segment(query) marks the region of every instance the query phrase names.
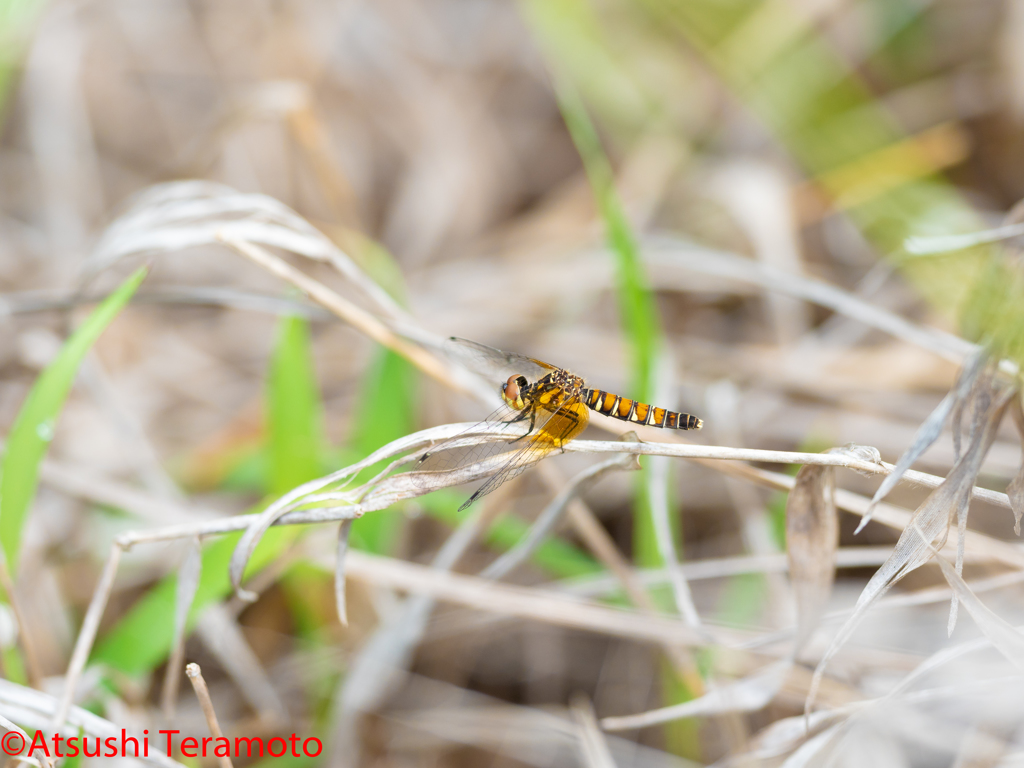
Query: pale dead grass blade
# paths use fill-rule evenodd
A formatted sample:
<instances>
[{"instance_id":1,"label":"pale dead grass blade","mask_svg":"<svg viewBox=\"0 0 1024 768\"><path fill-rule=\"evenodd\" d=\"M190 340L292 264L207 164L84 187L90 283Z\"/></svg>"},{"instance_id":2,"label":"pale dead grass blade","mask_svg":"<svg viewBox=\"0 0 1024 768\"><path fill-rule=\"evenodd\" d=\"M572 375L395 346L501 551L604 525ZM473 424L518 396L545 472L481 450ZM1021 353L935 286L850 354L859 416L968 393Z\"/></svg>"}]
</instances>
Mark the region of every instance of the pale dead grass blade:
<instances>
[{"instance_id":1,"label":"pale dead grass blade","mask_svg":"<svg viewBox=\"0 0 1024 768\"><path fill-rule=\"evenodd\" d=\"M779 167L767 162L746 158L726 162L714 172L711 182L712 193L723 202L750 239L759 262L782 274L799 275L803 272L798 223L792 206L791 183ZM810 319L805 304L773 291L766 298L775 337L780 345L790 344L806 332Z\"/></svg>"},{"instance_id":2,"label":"pale dead grass blade","mask_svg":"<svg viewBox=\"0 0 1024 768\"><path fill-rule=\"evenodd\" d=\"M59 705L57 699L52 695L5 680L0 680L0 711L6 719L34 730L50 730ZM122 726L78 706L68 707L65 722L70 732L80 731L85 735L103 738L113 737L119 740L122 735ZM168 768L184 768L183 764L167 756L153 742L146 762ZM127 735L135 737L141 745L143 738L141 731L133 727L126 727Z\"/></svg>"},{"instance_id":3,"label":"pale dead grass blade","mask_svg":"<svg viewBox=\"0 0 1024 768\"><path fill-rule=\"evenodd\" d=\"M196 630L204 645L236 685L244 698L264 723L281 725L288 722L288 711L236 620L222 604L214 604L204 610L198 620Z\"/></svg>"},{"instance_id":4,"label":"pale dead grass blade","mask_svg":"<svg viewBox=\"0 0 1024 768\"><path fill-rule=\"evenodd\" d=\"M1021 395L1017 396L1011 404L1011 411L1016 429L1021 440L1022 454L1021 464L1017 472L1007 487L1006 491L1014 517L1014 533L1019 536L1021 532L1021 520L1024 515L1024 408L1022 408Z\"/></svg>"},{"instance_id":5,"label":"pale dead grass blade","mask_svg":"<svg viewBox=\"0 0 1024 768\"><path fill-rule=\"evenodd\" d=\"M782 768L807 768L813 765L824 765L828 763L828 758L845 732L843 723L831 727L809 739L782 763Z\"/></svg>"},{"instance_id":6,"label":"pale dead grass blade","mask_svg":"<svg viewBox=\"0 0 1024 768\"><path fill-rule=\"evenodd\" d=\"M186 555L178 572L175 599L174 633L171 646L172 650L166 667L161 698L161 705L165 716L170 720L174 716L184 656L184 649L187 621L201 577L202 555L201 542L197 536L191 541Z\"/></svg>"},{"instance_id":7,"label":"pale dead grass blade","mask_svg":"<svg viewBox=\"0 0 1024 768\"><path fill-rule=\"evenodd\" d=\"M641 469L637 457L629 453L625 455L596 464L573 477L550 503L544 509L522 539L488 566L479 574L481 578L498 580L502 578L528 559L559 522L568 505L583 491L599 481L603 476L617 470L635 471ZM622 438L637 440L635 433L626 433L633 436Z\"/></svg>"},{"instance_id":8,"label":"pale dead grass blade","mask_svg":"<svg viewBox=\"0 0 1024 768\"><path fill-rule=\"evenodd\" d=\"M1002 419L1002 415L1011 398L1017 394L1016 385L1000 394L987 376L983 374L973 382L969 399L960 399L954 404L953 421L954 455L959 459L963 417L963 412L969 410L969 439L973 445L983 427L988 426L988 420L994 420L997 429ZM955 571L962 575L966 538L966 528L970 502L970 496L963 496L955 507L958 533ZM958 593L954 589L946 632L951 636L956 622L959 602ZM993 409L992 399L1001 399L1001 404ZM987 444L983 451L989 450Z\"/></svg>"},{"instance_id":9,"label":"pale dead grass blade","mask_svg":"<svg viewBox=\"0 0 1024 768\"><path fill-rule=\"evenodd\" d=\"M936 556L936 560L941 568L944 576L959 599L965 606L987 639L1017 668L1024 671L1024 636L985 605L970 588L953 566L940 556Z\"/></svg>"},{"instance_id":10,"label":"pale dead grass blade","mask_svg":"<svg viewBox=\"0 0 1024 768\"><path fill-rule=\"evenodd\" d=\"M473 577L441 572L419 565L353 551L348 556L348 576L393 589L412 592L490 612L494 612L606 634L663 643L703 646L709 642L709 635L696 632L684 622L662 616L650 616L575 599L560 594L490 582ZM711 634L723 640L732 636L727 630L716 629Z\"/></svg>"},{"instance_id":11,"label":"pale dead grass blade","mask_svg":"<svg viewBox=\"0 0 1024 768\"><path fill-rule=\"evenodd\" d=\"M279 518L304 505L329 503L347 511L351 517L386 508L398 501L416 497L435 490L481 479L490 475L504 464L504 453L489 457L482 461L451 471L410 471L388 475L388 470L402 466L404 460L394 458L404 453L414 453L440 440L458 435L468 446L475 442L499 440L522 434L527 427L519 424L499 425L452 424L411 434L386 445L362 461L296 488L272 504L262 513L249 519L246 531L236 548L231 564L232 581L240 595L254 597L241 589L241 578L249 557L262 536ZM657 455L683 458L806 464L842 467L873 474L886 474L889 470L870 452L831 454L822 454L730 448L676 443L639 443L600 441L574 441L563 447L566 452L609 453L629 453L639 455ZM342 484L366 467L386 459L394 460L394 464L375 478L358 487L337 491L324 491L328 486ZM940 483L940 479L916 473L912 476L908 474L906 479L921 482L927 477L929 483ZM1009 507L1005 494L978 493L985 497L998 497ZM764 471L744 468L752 476L762 476ZM789 489L792 478L777 481Z\"/></svg>"},{"instance_id":12,"label":"pale dead grass blade","mask_svg":"<svg viewBox=\"0 0 1024 768\"><path fill-rule=\"evenodd\" d=\"M586 768L617 768L616 764L603 734L600 729L590 700L585 695L579 694L572 699L570 708L579 730L579 748Z\"/></svg>"},{"instance_id":13,"label":"pale dead grass blade","mask_svg":"<svg viewBox=\"0 0 1024 768\"><path fill-rule=\"evenodd\" d=\"M65 677L62 694L54 711L51 727L58 731L64 726L69 711L74 700L75 690L92 648L102 616L112 590L123 549L116 541L112 546L100 578L94 590L89 606L78 635Z\"/></svg>"},{"instance_id":14,"label":"pale dead grass blade","mask_svg":"<svg viewBox=\"0 0 1024 768\"><path fill-rule=\"evenodd\" d=\"M232 556L230 574L237 594L244 599L255 600L255 595L242 589L241 582L246 565L261 537L278 519L302 504L329 502L337 506L350 507L351 517L358 517L367 512L384 509L401 500L415 497L434 490L480 479L492 474L502 467L508 455L500 454L452 471L428 472L413 471L387 476L388 472L409 460L394 460L397 455L418 451L444 439L459 436L470 442L496 440L524 433L528 425L522 424L489 426L485 425L456 424L422 431L393 441L355 464L297 487L273 503L263 512L251 519ZM394 461L383 472L360 487L336 492L323 492L327 486L345 483L363 469L387 459ZM468 432L474 425L480 428L473 436Z\"/></svg>"},{"instance_id":15,"label":"pale dead grass blade","mask_svg":"<svg viewBox=\"0 0 1024 768\"><path fill-rule=\"evenodd\" d=\"M997 242L1017 237L1024 234L1024 223L1014 223L990 229L957 235L931 236L916 236L908 237L904 242L904 247L907 252L915 256L926 256L960 250L984 244Z\"/></svg>"},{"instance_id":16,"label":"pale dead grass blade","mask_svg":"<svg viewBox=\"0 0 1024 768\"><path fill-rule=\"evenodd\" d=\"M971 410L972 421L968 446L941 486L932 493L918 509L900 537L893 554L869 581L859 597L853 613L834 638L815 670L814 682L804 710L809 713L813 704L817 685L829 661L850 638L868 609L906 574L927 562L946 541L953 515L969 504L973 484L1000 422L1003 411L1013 390L999 388L990 373L976 390Z\"/></svg>"},{"instance_id":17,"label":"pale dead grass blade","mask_svg":"<svg viewBox=\"0 0 1024 768\"><path fill-rule=\"evenodd\" d=\"M774 489L788 492L793 488L795 480L791 476L737 462L708 461L701 459L694 459L699 463L725 473ZM980 558L985 558L1014 567L1024 567L1024 554L1019 547L975 531L967 530L966 547ZM912 512L881 502L874 513L876 522L900 531L905 530L912 518ZM870 503L870 498L839 487L836 491L836 502L839 509L860 516L864 514ZM972 491L972 498L990 501L1009 510L1011 505L1006 495L976 487ZM922 473L908 472L905 476L907 481L927 487L937 488L944 479ZM865 471L867 466L856 466L857 471ZM888 471L883 465L877 471L881 473Z\"/></svg>"},{"instance_id":18,"label":"pale dead grass blade","mask_svg":"<svg viewBox=\"0 0 1024 768\"><path fill-rule=\"evenodd\" d=\"M784 561L785 557L779 554L779 546L775 539L762 494L755 485L727 475L723 478L726 489L741 521L741 535L746 549L751 555L769 558L775 556ZM740 414L741 396L739 388L729 379L721 379L706 387L704 401L712 442L740 447L746 444L745 426ZM768 594L763 614L772 617L783 625L790 623L793 602L788 581L771 570L764 575Z\"/></svg>"},{"instance_id":19,"label":"pale dead grass blade","mask_svg":"<svg viewBox=\"0 0 1024 768\"><path fill-rule=\"evenodd\" d=\"M901 316L865 301L842 289L820 280L789 273L735 254L706 247L681 238L665 235L647 236L642 242L645 260L652 274L662 270L686 270L756 285L768 291L799 298L842 314L912 344L934 352L959 364L977 349L974 344L948 333L915 324Z\"/></svg>"},{"instance_id":20,"label":"pale dead grass blade","mask_svg":"<svg viewBox=\"0 0 1024 768\"><path fill-rule=\"evenodd\" d=\"M420 347L407 341L373 315L348 301L322 283L314 279L252 242L221 232L217 236L220 241L282 279L292 284L333 313L377 342L403 356L429 376L457 389L461 388L459 378L453 380L451 369L439 362L437 358Z\"/></svg>"},{"instance_id":21,"label":"pale dead grass blade","mask_svg":"<svg viewBox=\"0 0 1024 768\"><path fill-rule=\"evenodd\" d=\"M345 765L357 762L360 749L357 723L362 714L377 709L388 695L400 682L422 637L434 605L434 596L427 593L414 592L384 620L350 663L345 678L336 691L330 738L333 765ZM508 482L474 510L447 539L433 559L430 568L419 568L428 574L448 574L476 540L510 493ZM360 553L352 552L346 558L347 565Z\"/></svg>"},{"instance_id":22,"label":"pale dead grass blade","mask_svg":"<svg viewBox=\"0 0 1024 768\"><path fill-rule=\"evenodd\" d=\"M658 555L661 562L668 569L673 600L678 612L691 627L700 628L701 619L694 603L693 596L684 574L679 568L679 560L670 507L670 488L671 468L669 458L660 456L652 456L648 462L646 475L647 495ZM656 352L653 371L654 395L657 402L665 403L668 408L677 407L670 383L671 373L674 366L672 354L666 345L662 344ZM692 695L701 695L704 685L691 689Z\"/></svg>"},{"instance_id":23,"label":"pale dead grass blade","mask_svg":"<svg viewBox=\"0 0 1024 768\"><path fill-rule=\"evenodd\" d=\"M801 745L826 729L847 718L851 709L859 705L811 713L810 717L799 716L782 718L775 721L756 734L752 739L748 749L737 755L730 755L715 763L713 768L726 768L746 765L753 761L768 761L790 754Z\"/></svg>"},{"instance_id":24,"label":"pale dead grass blade","mask_svg":"<svg viewBox=\"0 0 1024 768\"><path fill-rule=\"evenodd\" d=\"M164 183L151 187L136 196L128 210L108 227L86 263L85 272L90 275L109 268L122 259L133 256L172 252L198 246L215 244L224 239L233 239L280 248L313 260L331 264L368 297L390 318L404 318L407 314L383 289L361 271L348 256L304 218L277 200L266 195L240 193L225 185L199 180Z\"/></svg>"},{"instance_id":25,"label":"pale dead grass blade","mask_svg":"<svg viewBox=\"0 0 1024 768\"><path fill-rule=\"evenodd\" d=\"M786 548L791 582L797 605L797 629L793 654L797 658L817 626L828 602L835 575L835 556L838 545L839 524L835 498L835 470L829 467L815 466L803 466L797 473L793 490L789 493L786 504Z\"/></svg>"},{"instance_id":26,"label":"pale dead grass blade","mask_svg":"<svg viewBox=\"0 0 1024 768\"><path fill-rule=\"evenodd\" d=\"M407 675L401 709L384 714L387 718L435 735L439 738L495 751L501 756L543 768L559 765L574 765L578 747L578 725L563 715L562 708L530 707L506 702L473 690L458 688L449 683L417 675ZM613 734L602 734L616 764L621 768L695 768L700 764Z\"/></svg>"},{"instance_id":27,"label":"pale dead grass blade","mask_svg":"<svg viewBox=\"0 0 1024 768\"><path fill-rule=\"evenodd\" d=\"M785 573L789 567L788 557L782 553L770 555L750 555L692 560L681 563L680 567L689 581L698 581L724 578L745 574ZM550 583L552 588L587 597L608 596L621 586L617 578L610 575L596 575L569 579ZM892 553L892 546L866 547L857 546L836 549L835 568L858 568L881 565ZM635 571L635 580L647 587L664 585L668 583L668 575L665 569L644 569ZM942 589L948 596L948 590Z\"/></svg>"},{"instance_id":28,"label":"pale dead grass blade","mask_svg":"<svg viewBox=\"0 0 1024 768\"><path fill-rule=\"evenodd\" d=\"M616 585L622 589L634 606L648 614L657 615L661 612L628 560L620 553L614 541L586 504L577 497L568 502L568 516L574 530L586 547L610 573L609 584ZM688 649L677 645L665 644L664 652L680 677L695 695L703 693L704 683L696 662ZM542 463L537 470L553 489L559 487L563 481L552 463Z\"/></svg>"},{"instance_id":29,"label":"pale dead grass blade","mask_svg":"<svg viewBox=\"0 0 1024 768\"><path fill-rule=\"evenodd\" d=\"M345 561L349 548L349 538L352 524L352 520L346 520L340 524L337 538L334 586L336 607L339 619L343 626L347 626L348 622L346 592Z\"/></svg>"},{"instance_id":30,"label":"pale dead grass blade","mask_svg":"<svg viewBox=\"0 0 1024 768\"><path fill-rule=\"evenodd\" d=\"M792 660L784 659L767 666L746 678L717 686L701 697L682 703L633 715L602 718L601 727L606 730L618 731L642 728L691 717L700 717L727 713L756 711L766 707L779 692L793 665Z\"/></svg>"},{"instance_id":31,"label":"pale dead grass blade","mask_svg":"<svg viewBox=\"0 0 1024 768\"><path fill-rule=\"evenodd\" d=\"M25 614L7 566L6 557L0 551L0 584L5 594L18 627L18 643L24 653L26 666L30 685L35 688L40 688L43 678L35 647L25 619Z\"/></svg>"},{"instance_id":32,"label":"pale dead grass blade","mask_svg":"<svg viewBox=\"0 0 1024 768\"><path fill-rule=\"evenodd\" d=\"M169 522L179 521L183 523L220 518L225 513L213 509L201 507L186 500L169 499L150 493L83 467L53 460L47 459L41 463L40 475L41 481L71 496L82 498L94 503L124 510L141 518L151 524L160 524L166 526Z\"/></svg>"},{"instance_id":33,"label":"pale dead grass blade","mask_svg":"<svg viewBox=\"0 0 1024 768\"><path fill-rule=\"evenodd\" d=\"M891 473L883 481L874 495L867 514L862 519L855 532L859 533L871 519L874 506L887 496L913 464L937 439L954 409L967 398L985 363L985 355L979 350L967 359L954 387L943 399L920 427L911 444L900 457ZM959 439L959 430L955 436Z\"/></svg>"}]
</instances>

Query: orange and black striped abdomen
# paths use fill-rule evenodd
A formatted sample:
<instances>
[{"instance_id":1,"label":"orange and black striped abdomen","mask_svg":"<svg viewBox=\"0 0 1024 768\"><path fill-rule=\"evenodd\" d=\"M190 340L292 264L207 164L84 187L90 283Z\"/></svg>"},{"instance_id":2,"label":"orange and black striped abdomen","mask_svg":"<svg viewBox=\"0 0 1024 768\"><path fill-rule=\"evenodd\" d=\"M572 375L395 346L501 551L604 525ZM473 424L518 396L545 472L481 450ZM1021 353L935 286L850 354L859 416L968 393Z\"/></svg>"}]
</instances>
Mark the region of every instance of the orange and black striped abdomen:
<instances>
[{"instance_id":1,"label":"orange and black striped abdomen","mask_svg":"<svg viewBox=\"0 0 1024 768\"><path fill-rule=\"evenodd\" d=\"M597 389L583 389L581 394L588 407L598 412L621 420L639 424L663 428L688 430L701 428L703 422L693 415L671 411L629 399Z\"/></svg>"}]
</instances>

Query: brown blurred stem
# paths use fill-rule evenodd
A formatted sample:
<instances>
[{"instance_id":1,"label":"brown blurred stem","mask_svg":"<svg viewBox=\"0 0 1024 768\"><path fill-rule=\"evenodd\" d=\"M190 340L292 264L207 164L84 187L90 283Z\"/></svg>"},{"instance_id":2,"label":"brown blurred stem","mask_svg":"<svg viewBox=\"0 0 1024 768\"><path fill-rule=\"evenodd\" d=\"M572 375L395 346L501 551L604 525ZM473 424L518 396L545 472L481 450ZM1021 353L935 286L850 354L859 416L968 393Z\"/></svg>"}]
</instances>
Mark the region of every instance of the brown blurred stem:
<instances>
[{"instance_id":1,"label":"brown blurred stem","mask_svg":"<svg viewBox=\"0 0 1024 768\"><path fill-rule=\"evenodd\" d=\"M200 666L195 663L191 663L186 666L185 671L191 682L207 722L211 734L215 739L224 738L215 712L206 682L202 675ZM220 756L218 760L222 768L234 768L230 756Z\"/></svg>"}]
</instances>

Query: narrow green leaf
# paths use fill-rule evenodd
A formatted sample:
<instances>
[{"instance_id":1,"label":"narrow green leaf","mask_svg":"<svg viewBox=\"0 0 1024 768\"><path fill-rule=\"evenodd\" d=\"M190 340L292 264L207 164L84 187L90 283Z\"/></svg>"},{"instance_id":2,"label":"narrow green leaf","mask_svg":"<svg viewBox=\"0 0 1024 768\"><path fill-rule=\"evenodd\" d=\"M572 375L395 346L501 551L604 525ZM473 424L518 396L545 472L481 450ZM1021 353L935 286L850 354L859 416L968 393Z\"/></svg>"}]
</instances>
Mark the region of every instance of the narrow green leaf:
<instances>
[{"instance_id":1,"label":"narrow green leaf","mask_svg":"<svg viewBox=\"0 0 1024 768\"><path fill-rule=\"evenodd\" d=\"M631 369L633 376L629 396L648 402L651 398L655 357L662 340L657 311L646 277L635 238L614 186L612 171L585 106L571 83L563 79L556 85L559 103L564 119L583 162L604 223L610 248L615 259L617 296L623 328L632 352ZM641 567L660 567L663 563L657 546L644 469L637 479L637 500L634 517L634 553Z\"/></svg>"},{"instance_id":2,"label":"narrow green leaf","mask_svg":"<svg viewBox=\"0 0 1024 768\"><path fill-rule=\"evenodd\" d=\"M350 442L359 456L365 456L391 441L410 433L414 429L416 396L418 378L415 370L403 357L380 347L366 373L356 408L355 423ZM390 554L397 537L402 520L401 509L388 509L367 515L353 523L351 538L353 545L378 554ZM376 466L367 471L368 476L381 468Z\"/></svg>"},{"instance_id":3,"label":"narrow green leaf","mask_svg":"<svg viewBox=\"0 0 1024 768\"><path fill-rule=\"evenodd\" d=\"M268 492L280 495L305 482L318 476L320 472L320 459L324 445L322 426L323 412L314 370L308 323L300 317L283 317L279 324L276 343L271 358L268 379L267 399L270 472Z\"/></svg>"},{"instance_id":4,"label":"narrow green leaf","mask_svg":"<svg viewBox=\"0 0 1024 768\"><path fill-rule=\"evenodd\" d=\"M318 475L324 442L322 435L322 407L312 362L309 331L306 322L299 318L286 317L281 320L270 361L267 380L268 450L270 459L269 490L278 495ZM93 658L129 674L146 674L165 660L171 648L176 582L176 575L170 575L149 591L101 641L95 650ZM224 599L232 590L228 574L228 563L241 534L233 534L220 539L203 549L201 578L190 615L194 617L206 606ZM306 528L290 526L271 529L262 540L250 562L248 573L255 573L275 560Z\"/></svg>"},{"instance_id":5,"label":"narrow green leaf","mask_svg":"<svg viewBox=\"0 0 1024 768\"><path fill-rule=\"evenodd\" d=\"M982 246L928 258L909 258L903 244L908 236L960 234L986 228L969 201L940 175L918 139L908 138L885 104L875 98L873 88L863 79L860 68L851 68L817 26L800 25L800 11L792 5L754 0L692 0L667 3L656 0L635 0L631 6L648 12L651 23L675 32L701 54L729 88L758 115L768 129L823 190L839 203L877 251L892 258L904 274L937 310L958 321L965 337L992 342L998 351L1024 363L1024 279L1000 257L998 247ZM803 30L791 37L777 35L779 29ZM910 19L901 18L896 26L904 28ZM918 25L917 34L926 34L926 26ZM909 168L902 177L898 169Z\"/></svg>"},{"instance_id":6,"label":"narrow green leaf","mask_svg":"<svg viewBox=\"0 0 1024 768\"><path fill-rule=\"evenodd\" d=\"M104 663L128 675L136 676L149 673L167 658L171 647L177 577L172 573L147 592L117 624L101 639L93 653L92 661ZM206 606L225 599L232 591L228 573L230 558L241 534L235 533L219 539L204 549L202 560L202 575L190 615L194 619ZM275 561L307 527L303 526L273 527L263 538L250 561L248 572L255 573Z\"/></svg>"},{"instance_id":7,"label":"narrow green leaf","mask_svg":"<svg viewBox=\"0 0 1024 768\"><path fill-rule=\"evenodd\" d=\"M17 70L28 47L36 21L46 4L45 0L0 0L0 118L6 114L4 108L14 80Z\"/></svg>"},{"instance_id":8,"label":"narrow green leaf","mask_svg":"<svg viewBox=\"0 0 1024 768\"><path fill-rule=\"evenodd\" d=\"M531 556L532 562L555 578L568 578L601 573L603 568L594 558L577 547L555 536L548 536ZM455 528L470 514L470 510L458 510L465 496L442 490L420 498L419 502L430 516ZM500 551L507 551L525 536L530 524L518 518L504 515L494 521L483 538L486 544Z\"/></svg>"},{"instance_id":9,"label":"narrow green leaf","mask_svg":"<svg viewBox=\"0 0 1024 768\"><path fill-rule=\"evenodd\" d=\"M57 418L69 392L83 358L104 330L131 298L147 274L146 268L140 268L99 305L65 343L57 357L38 378L17 416L8 437L0 475L0 542L12 573L16 571L22 530L37 487L39 466L53 437Z\"/></svg>"},{"instance_id":10,"label":"narrow green leaf","mask_svg":"<svg viewBox=\"0 0 1024 768\"><path fill-rule=\"evenodd\" d=\"M655 364L663 343L658 311L648 282L635 236L615 187L613 172L585 105L571 80L562 75L559 62L563 51L556 49L550 55L555 84L556 95L563 118L582 161L605 228L606 239L615 261L615 288L621 323L631 351L630 369L632 374L629 396L650 403L653 394ZM635 499L633 513L633 549L635 561L642 567L657 568L665 565L658 543L650 496L651 488L649 468L645 467L635 477ZM666 739L672 751L689 757L699 751L699 735L693 721L682 721L665 726ZM664 663L662 678L663 695L667 703L678 703L692 698L692 694L678 678L669 664ZM673 602L668 590L655 590L652 595L657 602L668 609ZM549 22L558 16L549 10L545 13L533 12L535 24ZM534 1L526 5L529 10L545 7L546 3ZM571 4L561 3L567 9Z\"/></svg>"},{"instance_id":11,"label":"narrow green leaf","mask_svg":"<svg viewBox=\"0 0 1024 768\"><path fill-rule=\"evenodd\" d=\"M630 396L643 400L650 400L654 362L661 340L661 332L658 314L645 272L637 243L614 185L614 177L596 130L574 86L567 79L559 79L556 88L559 105L573 141L581 157L606 230L606 236L615 261L615 284L622 325L631 348L633 380Z\"/></svg>"}]
</instances>

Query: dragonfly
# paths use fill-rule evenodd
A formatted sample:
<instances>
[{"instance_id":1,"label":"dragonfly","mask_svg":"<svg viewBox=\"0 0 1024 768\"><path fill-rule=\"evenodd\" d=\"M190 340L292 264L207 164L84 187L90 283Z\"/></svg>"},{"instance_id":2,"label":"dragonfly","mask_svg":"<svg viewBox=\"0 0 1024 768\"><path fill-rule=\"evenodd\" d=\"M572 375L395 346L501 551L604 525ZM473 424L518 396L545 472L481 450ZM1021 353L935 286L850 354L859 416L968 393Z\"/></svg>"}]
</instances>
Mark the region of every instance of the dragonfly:
<instances>
[{"instance_id":1,"label":"dragonfly","mask_svg":"<svg viewBox=\"0 0 1024 768\"><path fill-rule=\"evenodd\" d=\"M498 454L502 455L501 467L460 506L461 511L521 473L541 459L559 450L585 430L591 410L629 423L669 429L689 430L700 429L704 422L695 416L654 406L599 389L588 387L584 379L564 369L537 359L503 351L469 340L451 337L446 344L446 352L473 370L505 381L500 388L503 405L479 424L456 437L438 444L419 457L418 468L430 467L442 471L453 470ZM529 429L524 435L503 443L477 444L466 450L455 450L456 446L465 446L465 435L488 425L500 423L510 424L528 422Z\"/></svg>"}]
</instances>

